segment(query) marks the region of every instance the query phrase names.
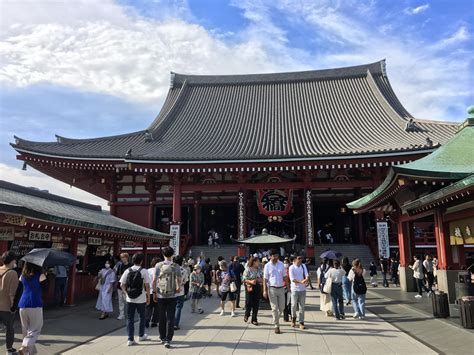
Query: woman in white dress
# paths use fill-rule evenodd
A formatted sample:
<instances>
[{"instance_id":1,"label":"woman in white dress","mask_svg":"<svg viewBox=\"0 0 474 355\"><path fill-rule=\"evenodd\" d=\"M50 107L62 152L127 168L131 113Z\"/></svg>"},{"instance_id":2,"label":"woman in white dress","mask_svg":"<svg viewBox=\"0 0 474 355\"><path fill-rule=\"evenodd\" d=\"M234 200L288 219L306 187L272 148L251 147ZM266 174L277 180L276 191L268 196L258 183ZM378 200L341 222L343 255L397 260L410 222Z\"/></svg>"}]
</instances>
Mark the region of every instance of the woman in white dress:
<instances>
[{"instance_id":1,"label":"woman in white dress","mask_svg":"<svg viewBox=\"0 0 474 355\"><path fill-rule=\"evenodd\" d=\"M112 313L113 309L112 296L116 279L115 273L111 267L111 262L106 260L105 267L98 274L97 278L99 293L96 305L96 309L102 312L99 319L102 320L108 317L108 313Z\"/></svg>"},{"instance_id":2,"label":"woman in white dress","mask_svg":"<svg viewBox=\"0 0 474 355\"><path fill-rule=\"evenodd\" d=\"M332 268L332 261L325 258L322 262L320 266L317 271L318 281L319 279L320 297L320 311L325 312L328 317L333 316L332 310L332 306L331 295L323 292L323 288L325 283L325 275L330 268Z\"/></svg>"}]
</instances>

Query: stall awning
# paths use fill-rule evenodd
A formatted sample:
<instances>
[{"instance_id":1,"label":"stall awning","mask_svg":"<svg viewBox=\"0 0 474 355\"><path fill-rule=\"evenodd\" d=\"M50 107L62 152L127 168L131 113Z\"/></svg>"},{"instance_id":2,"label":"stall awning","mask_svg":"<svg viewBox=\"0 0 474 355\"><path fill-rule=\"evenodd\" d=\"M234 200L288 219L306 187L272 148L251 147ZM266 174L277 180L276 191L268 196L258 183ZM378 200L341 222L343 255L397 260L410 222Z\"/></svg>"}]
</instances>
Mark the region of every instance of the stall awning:
<instances>
[{"instance_id":1,"label":"stall awning","mask_svg":"<svg viewBox=\"0 0 474 355\"><path fill-rule=\"evenodd\" d=\"M283 238L275 235L269 234L268 233L266 229L264 229L261 234L257 235L241 240L235 240L236 242L244 244L252 245L279 244L288 243L294 241L296 237L290 239L288 238Z\"/></svg>"}]
</instances>

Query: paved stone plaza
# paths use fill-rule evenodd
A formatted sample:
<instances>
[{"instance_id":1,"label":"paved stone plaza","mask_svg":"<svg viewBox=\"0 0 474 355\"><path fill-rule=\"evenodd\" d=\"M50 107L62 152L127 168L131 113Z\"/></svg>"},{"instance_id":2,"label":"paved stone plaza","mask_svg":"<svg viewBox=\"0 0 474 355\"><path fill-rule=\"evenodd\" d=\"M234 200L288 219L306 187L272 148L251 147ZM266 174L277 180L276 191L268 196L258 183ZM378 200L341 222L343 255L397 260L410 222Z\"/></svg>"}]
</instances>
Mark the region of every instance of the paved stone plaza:
<instances>
[{"instance_id":1,"label":"paved stone plaza","mask_svg":"<svg viewBox=\"0 0 474 355\"><path fill-rule=\"evenodd\" d=\"M166 349L158 343L157 328L147 330L152 339L129 348L126 344L125 328L123 328L66 352L66 354L154 354L158 353L221 354L262 353L289 354L437 354L433 350L370 312L364 321L352 319L352 306L347 313L349 317L343 321L337 321L332 318L328 318L319 311L319 291L308 291L306 319L307 330L293 330L288 323L282 326L282 335L274 334L269 310L262 310L259 318L260 326L246 325L243 321L242 310L238 311L238 316L232 319L229 314L223 317L218 315L217 298L212 298L204 301L205 315L190 314L189 302L186 302L183 312L181 330L176 332L172 349Z\"/></svg>"}]
</instances>

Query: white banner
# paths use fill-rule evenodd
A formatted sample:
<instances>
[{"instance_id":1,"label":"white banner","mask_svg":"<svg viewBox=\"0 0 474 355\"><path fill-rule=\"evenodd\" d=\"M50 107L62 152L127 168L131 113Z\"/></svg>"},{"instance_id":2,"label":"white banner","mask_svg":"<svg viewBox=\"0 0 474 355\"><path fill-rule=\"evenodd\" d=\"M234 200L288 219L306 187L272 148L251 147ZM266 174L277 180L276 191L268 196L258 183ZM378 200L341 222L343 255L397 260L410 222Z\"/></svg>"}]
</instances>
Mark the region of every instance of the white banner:
<instances>
[{"instance_id":1,"label":"white banner","mask_svg":"<svg viewBox=\"0 0 474 355\"><path fill-rule=\"evenodd\" d=\"M378 244L379 256L383 257L384 258L388 258L390 255L389 237L388 230L388 223L386 222L377 222L377 232Z\"/></svg>"},{"instance_id":2,"label":"white banner","mask_svg":"<svg viewBox=\"0 0 474 355\"><path fill-rule=\"evenodd\" d=\"M180 225L178 224L174 224L170 225L170 233L172 236L172 238L170 240L170 247L172 247L174 251L174 255L179 255L180 235Z\"/></svg>"},{"instance_id":3,"label":"white banner","mask_svg":"<svg viewBox=\"0 0 474 355\"><path fill-rule=\"evenodd\" d=\"M242 241L245 237L245 196L244 192L240 191L238 194L238 239Z\"/></svg>"},{"instance_id":4,"label":"white banner","mask_svg":"<svg viewBox=\"0 0 474 355\"><path fill-rule=\"evenodd\" d=\"M312 203L312 193L311 189L307 189L306 192L306 226L307 238L306 242L308 247L313 247L314 245L314 235L313 224Z\"/></svg>"}]
</instances>

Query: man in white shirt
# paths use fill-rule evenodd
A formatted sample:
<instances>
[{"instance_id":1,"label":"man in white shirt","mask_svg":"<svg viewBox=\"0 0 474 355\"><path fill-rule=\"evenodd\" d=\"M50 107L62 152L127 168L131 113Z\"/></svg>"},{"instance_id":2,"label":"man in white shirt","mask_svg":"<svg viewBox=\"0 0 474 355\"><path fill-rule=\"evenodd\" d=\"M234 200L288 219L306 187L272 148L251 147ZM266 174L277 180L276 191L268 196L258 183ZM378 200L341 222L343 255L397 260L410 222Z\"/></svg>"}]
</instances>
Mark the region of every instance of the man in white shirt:
<instances>
[{"instance_id":1,"label":"man in white shirt","mask_svg":"<svg viewBox=\"0 0 474 355\"><path fill-rule=\"evenodd\" d=\"M147 269L149 277L150 297L150 303L146 306L145 319L145 328L153 327L151 328L157 327L158 321L158 303L154 300L153 295L154 291L152 285L153 278L156 270L156 264L161 261L159 257L154 257L150 264L150 268Z\"/></svg>"},{"instance_id":2,"label":"man in white shirt","mask_svg":"<svg viewBox=\"0 0 474 355\"><path fill-rule=\"evenodd\" d=\"M291 284L291 303L292 323L292 327L296 327L296 317L297 309L299 309L298 316L298 320L300 329L305 329L304 320L304 314L306 294L306 288L309 282L309 275L308 271L306 267L302 262L303 260L302 256L297 256L294 261L294 262L289 268L289 277Z\"/></svg>"},{"instance_id":3,"label":"man in white shirt","mask_svg":"<svg viewBox=\"0 0 474 355\"><path fill-rule=\"evenodd\" d=\"M126 294L127 310L127 319L128 347L137 344L134 340L134 324L135 310L139 315L139 341L144 341L148 339L148 337L145 333L145 308L150 302L150 283L148 271L142 267L144 259L144 253L135 253L132 258L133 266L125 270L120 280L120 284L122 291Z\"/></svg>"},{"instance_id":4,"label":"man in white shirt","mask_svg":"<svg viewBox=\"0 0 474 355\"><path fill-rule=\"evenodd\" d=\"M285 307L285 291L289 284L289 282L284 265L279 259L278 249L272 249L271 252L270 262L266 263L264 269L263 296L269 299L272 311L273 322L276 334L281 334L280 330L279 319Z\"/></svg>"}]
</instances>

